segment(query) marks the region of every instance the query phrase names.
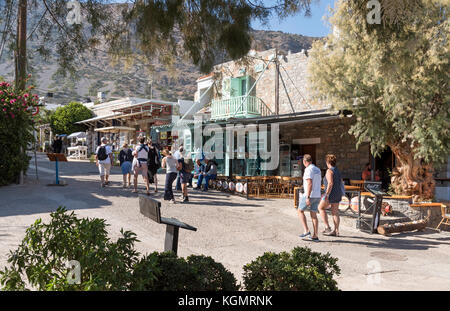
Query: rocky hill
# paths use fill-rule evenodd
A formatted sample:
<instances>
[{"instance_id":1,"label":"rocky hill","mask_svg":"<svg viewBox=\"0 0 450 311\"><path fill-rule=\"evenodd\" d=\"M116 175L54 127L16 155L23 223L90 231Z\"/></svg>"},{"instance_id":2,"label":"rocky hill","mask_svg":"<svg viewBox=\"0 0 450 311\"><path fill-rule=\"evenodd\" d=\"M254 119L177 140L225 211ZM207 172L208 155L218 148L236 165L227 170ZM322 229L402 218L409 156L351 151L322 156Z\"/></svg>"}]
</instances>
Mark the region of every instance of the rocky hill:
<instances>
[{"instance_id":1,"label":"rocky hill","mask_svg":"<svg viewBox=\"0 0 450 311\"><path fill-rule=\"evenodd\" d=\"M38 93L43 97L50 91L55 95L50 101L54 103L67 103L74 100L79 101L95 100L98 92L104 92L107 100L126 96L141 97L149 97L151 88L148 81L152 80L153 97L165 100L175 101L179 99L193 99L197 87L196 82L197 78L202 75L196 67L188 62L180 60L176 63L173 71L156 62L152 71L137 62L128 68L112 63L106 54L87 57L77 63L77 72L79 79L62 78L56 75L57 67L56 60L51 57L49 62L42 59L33 52L33 45L31 41L29 45L30 54L34 56L30 60L33 82L37 87ZM276 48L286 52L290 50L293 53L310 48L312 43L316 38L273 31L264 31L254 30L253 34L253 49L260 51ZM0 62L0 76L13 81L14 67L12 59L5 56Z\"/></svg>"}]
</instances>

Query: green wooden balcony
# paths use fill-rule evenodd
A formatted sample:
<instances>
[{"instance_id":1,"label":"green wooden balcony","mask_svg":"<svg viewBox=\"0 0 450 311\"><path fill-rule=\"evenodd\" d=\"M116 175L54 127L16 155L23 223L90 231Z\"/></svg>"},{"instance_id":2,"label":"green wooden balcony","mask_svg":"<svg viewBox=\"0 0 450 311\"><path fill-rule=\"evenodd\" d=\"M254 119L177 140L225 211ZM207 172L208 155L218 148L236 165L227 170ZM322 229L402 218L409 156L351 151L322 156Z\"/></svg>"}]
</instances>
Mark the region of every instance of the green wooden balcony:
<instances>
[{"instance_id":1,"label":"green wooden balcony","mask_svg":"<svg viewBox=\"0 0 450 311\"><path fill-rule=\"evenodd\" d=\"M235 117L236 118L248 118L272 115L271 110L267 106L260 98L253 96L240 96L238 97L233 97L229 99L215 100L211 101L211 120L224 120Z\"/></svg>"}]
</instances>

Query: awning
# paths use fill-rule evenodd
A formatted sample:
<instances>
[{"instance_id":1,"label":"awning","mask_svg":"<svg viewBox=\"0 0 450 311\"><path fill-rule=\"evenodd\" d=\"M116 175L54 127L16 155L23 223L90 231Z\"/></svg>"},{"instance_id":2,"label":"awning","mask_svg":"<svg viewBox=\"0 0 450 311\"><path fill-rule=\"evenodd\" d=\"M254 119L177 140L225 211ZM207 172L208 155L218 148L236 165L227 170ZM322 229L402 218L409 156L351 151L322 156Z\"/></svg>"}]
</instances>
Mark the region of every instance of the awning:
<instances>
[{"instance_id":1,"label":"awning","mask_svg":"<svg viewBox=\"0 0 450 311\"><path fill-rule=\"evenodd\" d=\"M103 120L107 120L114 119L120 116L122 114L120 113L115 113L113 114L106 115L102 116L99 116L85 120L77 122L76 123L76 124L89 123Z\"/></svg>"},{"instance_id":2,"label":"awning","mask_svg":"<svg viewBox=\"0 0 450 311\"><path fill-rule=\"evenodd\" d=\"M84 132L78 132L70 134L67 138L86 138L86 133Z\"/></svg>"},{"instance_id":3,"label":"awning","mask_svg":"<svg viewBox=\"0 0 450 311\"><path fill-rule=\"evenodd\" d=\"M152 126L152 130L153 129L161 131L170 131L173 127L177 126L194 125L194 120L188 120L185 119L181 121L162 125Z\"/></svg>"},{"instance_id":4,"label":"awning","mask_svg":"<svg viewBox=\"0 0 450 311\"><path fill-rule=\"evenodd\" d=\"M110 133L117 133L123 131L129 131L133 132L137 130L134 128L122 126L110 126L112 127L97 128L93 130L97 132Z\"/></svg>"}]
</instances>

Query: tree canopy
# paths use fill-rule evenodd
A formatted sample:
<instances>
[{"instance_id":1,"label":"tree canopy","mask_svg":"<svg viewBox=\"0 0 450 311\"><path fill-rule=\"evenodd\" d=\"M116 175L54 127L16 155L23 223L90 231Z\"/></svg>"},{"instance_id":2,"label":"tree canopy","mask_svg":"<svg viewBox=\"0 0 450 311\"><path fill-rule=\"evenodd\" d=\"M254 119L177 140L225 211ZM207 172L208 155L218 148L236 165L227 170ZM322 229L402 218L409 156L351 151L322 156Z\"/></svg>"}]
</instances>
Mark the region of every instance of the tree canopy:
<instances>
[{"instance_id":1,"label":"tree canopy","mask_svg":"<svg viewBox=\"0 0 450 311\"><path fill-rule=\"evenodd\" d=\"M381 24L369 24L366 19L370 9L366 8L362 1L339 1L331 13L330 22L334 28L333 34L313 44L309 69L312 89L316 96L331 102L336 109L351 109L357 120L349 131L357 137L358 144L369 141L374 154L381 152L386 146L390 146L402 164L413 166L413 161L424 163L443 163L450 153L450 102L449 85L450 21L448 17L450 5L448 0L411 0L403 1L401 6L394 6L395 1L385 0L380 2L383 16ZM414 179L411 169L406 167L403 173ZM406 161L407 156L413 157Z\"/></svg>"},{"instance_id":2,"label":"tree canopy","mask_svg":"<svg viewBox=\"0 0 450 311\"><path fill-rule=\"evenodd\" d=\"M77 122L88 119L92 117L92 112L82 104L77 102L72 102L67 105L62 107L58 107L54 113L50 117L50 124L52 129L55 133L62 134L70 134L76 132L85 130L86 126L77 124L75 123Z\"/></svg>"},{"instance_id":3,"label":"tree canopy","mask_svg":"<svg viewBox=\"0 0 450 311\"><path fill-rule=\"evenodd\" d=\"M221 53L225 53L233 59L237 59L247 54L250 48L251 39L249 34L251 21L257 19L265 23L273 15L283 18L301 12L310 15L310 0L275 0L272 6L265 6L262 0L140 0L130 0L119 3L113 0L92 0L80 1L82 19L80 24L67 21L68 14L74 14L67 7L68 0L28 0L29 6L29 20L35 20L35 24L29 25L29 37L36 40L35 50L48 57L52 48L56 49L61 73L76 71L76 63L83 53L107 53L118 59L135 59L141 54L140 62L146 60L151 63L157 58L165 64L171 64L175 57L187 57L204 72L208 72L214 64L215 57ZM0 22L2 34L0 38L0 57L6 43L15 39L14 26L17 3L13 0L5 0L4 6L0 5Z\"/></svg>"}]
</instances>

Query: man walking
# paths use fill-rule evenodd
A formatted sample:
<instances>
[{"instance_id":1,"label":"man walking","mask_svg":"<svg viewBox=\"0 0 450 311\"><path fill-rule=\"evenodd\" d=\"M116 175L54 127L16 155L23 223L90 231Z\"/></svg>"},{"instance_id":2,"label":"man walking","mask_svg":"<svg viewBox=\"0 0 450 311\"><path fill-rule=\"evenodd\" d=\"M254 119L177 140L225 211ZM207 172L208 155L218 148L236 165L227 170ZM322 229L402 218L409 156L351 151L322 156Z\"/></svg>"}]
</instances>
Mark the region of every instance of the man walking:
<instances>
[{"instance_id":1,"label":"man walking","mask_svg":"<svg viewBox=\"0 0 450 311\"><path fill-rule=\"evenodd\" d=\"M318 232L318 220L317 215L321 194L321 171L312 163L312 156L306 153L303 158L303 162L305 169L303 176L303 184L304 192L301 196L298 209L299 218L305 232L299 236L305 240L312 241L319 241L317 234ZM305 212L309 208L313 226L313 236L308 227Z\"/></svg>"},{"instance_id":2,"label":"man walking","mask_svg":"<svg viewBox=\"0 0 450 311\"><path fill-rule=\"evenodd\" d=\"M107 145L108 141L106 137L101 137L101 145L97 147L96 154L96 165L98 166L101 180L101 187L104 187L109 184L109 178L111 166L113 165L113 160L111 146Z\"/></svg>"}]
</instances>

